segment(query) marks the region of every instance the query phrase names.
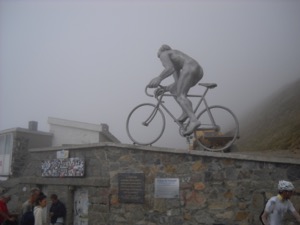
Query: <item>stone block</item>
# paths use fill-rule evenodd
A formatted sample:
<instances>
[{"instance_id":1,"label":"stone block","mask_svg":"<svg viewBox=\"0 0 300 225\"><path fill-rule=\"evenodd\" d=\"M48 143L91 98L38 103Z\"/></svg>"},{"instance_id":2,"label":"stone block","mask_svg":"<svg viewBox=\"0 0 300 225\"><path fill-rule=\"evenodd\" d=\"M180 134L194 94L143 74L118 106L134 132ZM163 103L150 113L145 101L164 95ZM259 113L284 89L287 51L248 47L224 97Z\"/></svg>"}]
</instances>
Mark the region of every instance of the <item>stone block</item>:
<instances>
[{"instance_id":1,"label":"stone block","mask_svg":"<svg viewBox=\"0 0 300 225\"><path fill-rule=\"evenodd\" d=\"M208 208L211 210L228 210L226 209L232 208L233 204L233 202L222 201L221 199L213 201L208 201Z\"/></svg>"},{"instance_id":2,"label":"stone block","mask_svg":"<svg viewBox=\"0 0 300 225\"><path fill-rule=\"evenodd\" d=\"M240 211L236 213L235 217L235 221L244 221L248 219L250 212L246 211Z\"/></svg>"},{"instance_id":3,"label":"stone block","mask_svg":"<svg viewBox=\"0 0 300 225\"><path fill-rule=\"evenodd\" d=\"M202 171L207 167L200 161L195 162L192 166L192 171L197 172Z\"/></svg>"},{"instance_id":4,"label":"stone block","mask_svg":"<svg viewBox=\"0 0 300 225\"><path fill-rule=\"evenodd\" d=\"M194 183L193 187L194 185L194 190L200 191L205 189L205 184L202 182L198 182Z\"/></svg>"},{"instance_id":5,"label":"stone block","mask_svg":"<svg viewBox=\"0 0 300 225\"><path fill-rule=\"evenodd\" d=\"M169 164L165 166L164 171L168 174L172 174L176 173L176 166L175 165L171 165Z\"/></svg>"},{"instance_id":6,"label":"stone block","mask_svg":"<svg viewBox=\"0 0 300 225\"><path fill-rule=\"evenodd\" d=\"M216 213L216 219L221 220L219 219L231 221L233 217L234 213L233 211L229 210L225 211L224 213L224 211L219 213Z\"/></svg>"}]
</instances>

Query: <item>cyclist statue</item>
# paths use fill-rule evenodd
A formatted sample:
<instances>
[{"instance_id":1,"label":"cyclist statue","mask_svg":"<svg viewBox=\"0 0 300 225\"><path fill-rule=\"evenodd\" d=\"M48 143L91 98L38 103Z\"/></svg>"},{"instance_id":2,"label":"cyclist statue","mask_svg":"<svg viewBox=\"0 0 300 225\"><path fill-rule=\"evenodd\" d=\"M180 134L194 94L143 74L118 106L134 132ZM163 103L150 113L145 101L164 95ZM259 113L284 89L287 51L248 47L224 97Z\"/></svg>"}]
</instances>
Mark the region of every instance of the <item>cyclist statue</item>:
<instances>
[{"instance_id":1,"label":"cyclist statue","mask_svg":"<svg viewBox=\"0 0 300 225\"><path fill-rule=\"evenodd\" d=\"M161 61L164 69L159 76L152 79L148 85L148 87L153 88L157 88L161 81L173 74L174 79L174 83L168 85L166 91L168 91L175 96L175 99L178 103L182 109L182 114L177 120L182 123L188 118L190 119L189 125L183 135L189 135L201 124L196 117L193 111L192 103L187 97L188 92L190 88L194 86L200 81L203 76L203 70L196 60L178 50L171 49L171 47L167 45L162 45L158 51L158 57Z\"/></svg>"}]
</instances>

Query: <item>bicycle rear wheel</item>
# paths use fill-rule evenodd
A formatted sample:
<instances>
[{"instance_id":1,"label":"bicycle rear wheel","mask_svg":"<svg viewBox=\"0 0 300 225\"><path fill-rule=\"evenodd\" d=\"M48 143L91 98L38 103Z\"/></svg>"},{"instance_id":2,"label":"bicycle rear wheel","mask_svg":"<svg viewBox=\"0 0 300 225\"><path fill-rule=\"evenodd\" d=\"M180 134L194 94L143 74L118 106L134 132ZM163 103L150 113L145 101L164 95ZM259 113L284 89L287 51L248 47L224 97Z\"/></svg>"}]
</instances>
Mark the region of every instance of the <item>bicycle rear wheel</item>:
<instances>
[{"instance_id":1,"label":"bicycle rear wheel","mask_svg":"<svg viewBox=\"0 0 300 225\"><path fill-rule=\"evenodd\" d=\"M126 123L126 127L127 133L129 137L135 144L144 145L150 145L157 141L162 135L165 129L165 117L161 109L156 107L156 105L149 103L145 103L137 106L132 110L128 116Z\"/></svg>"},{"instance_id":2,"label":"bicycle rear wheel","mask_svg":"<svg viewBox=\"0 0 300 225\"><path fill-rule=\"evenodd\" d=\"M196 145L197 146L203 149L211 151L223 151L229 149L230 147L235 141L238 137L239 133L239 124L237 119L233 112L229 109L225 107L221 106L210 106L199 114L198 118L201 123L201 125L194 133ZM210 112L212 117L210 117Z\"/></svg>"}]
</instances>

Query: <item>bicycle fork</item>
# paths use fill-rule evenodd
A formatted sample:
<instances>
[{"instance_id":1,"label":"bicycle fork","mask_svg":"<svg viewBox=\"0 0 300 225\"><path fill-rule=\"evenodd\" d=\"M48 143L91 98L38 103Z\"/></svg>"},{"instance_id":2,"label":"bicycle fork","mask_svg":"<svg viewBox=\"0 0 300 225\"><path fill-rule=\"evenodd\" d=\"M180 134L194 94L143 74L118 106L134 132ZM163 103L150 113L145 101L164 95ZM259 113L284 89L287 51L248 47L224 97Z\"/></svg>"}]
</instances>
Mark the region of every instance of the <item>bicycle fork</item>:
<instances>
[{"instance_id":1,"label":"bicycle fork","mask_svg":"<svg viewBox=\"0 0 300 225\"><path fill-rule=\"evenodd\" d=\"M162 99L163 95L160 95L158 100L158 98L157 97L158 102L156 106L152 112L147 119L143 122L142 121L142 125L147 126L149 125L156 115L158 110L161 103L163 103Z\"/></svg>"},{"instance_id":2,"label":"bicycle fork","mask_svg":"<svg viewBox=\"0 0 300 225\"><path fill-rule=\"evenodd\" d=\"M158 106L157 105L147 119L143 122L142 121L142 125L147 126L148 126L156 115L156 114L158 110Z\"/></svg>"}]
</instances>

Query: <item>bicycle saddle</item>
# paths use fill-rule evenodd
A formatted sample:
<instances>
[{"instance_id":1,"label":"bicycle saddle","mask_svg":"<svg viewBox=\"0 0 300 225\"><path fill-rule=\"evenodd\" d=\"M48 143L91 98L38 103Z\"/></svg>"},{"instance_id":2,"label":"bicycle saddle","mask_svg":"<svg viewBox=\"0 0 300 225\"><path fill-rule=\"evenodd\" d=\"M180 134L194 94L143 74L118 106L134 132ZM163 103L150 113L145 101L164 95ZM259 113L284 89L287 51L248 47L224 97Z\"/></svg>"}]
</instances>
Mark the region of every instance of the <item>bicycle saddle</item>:
<instances>
[{"instance_id":1,"label":"bicycle saddle","mask_svg":"<svg viewBox=\"0 0 300 225\"><path fill-rule=\"evenodd\" d=\"M217 84L213 83L199 83L199 85L209 88L213 88L217 87Z\"/></svg>"}]
</instances>

